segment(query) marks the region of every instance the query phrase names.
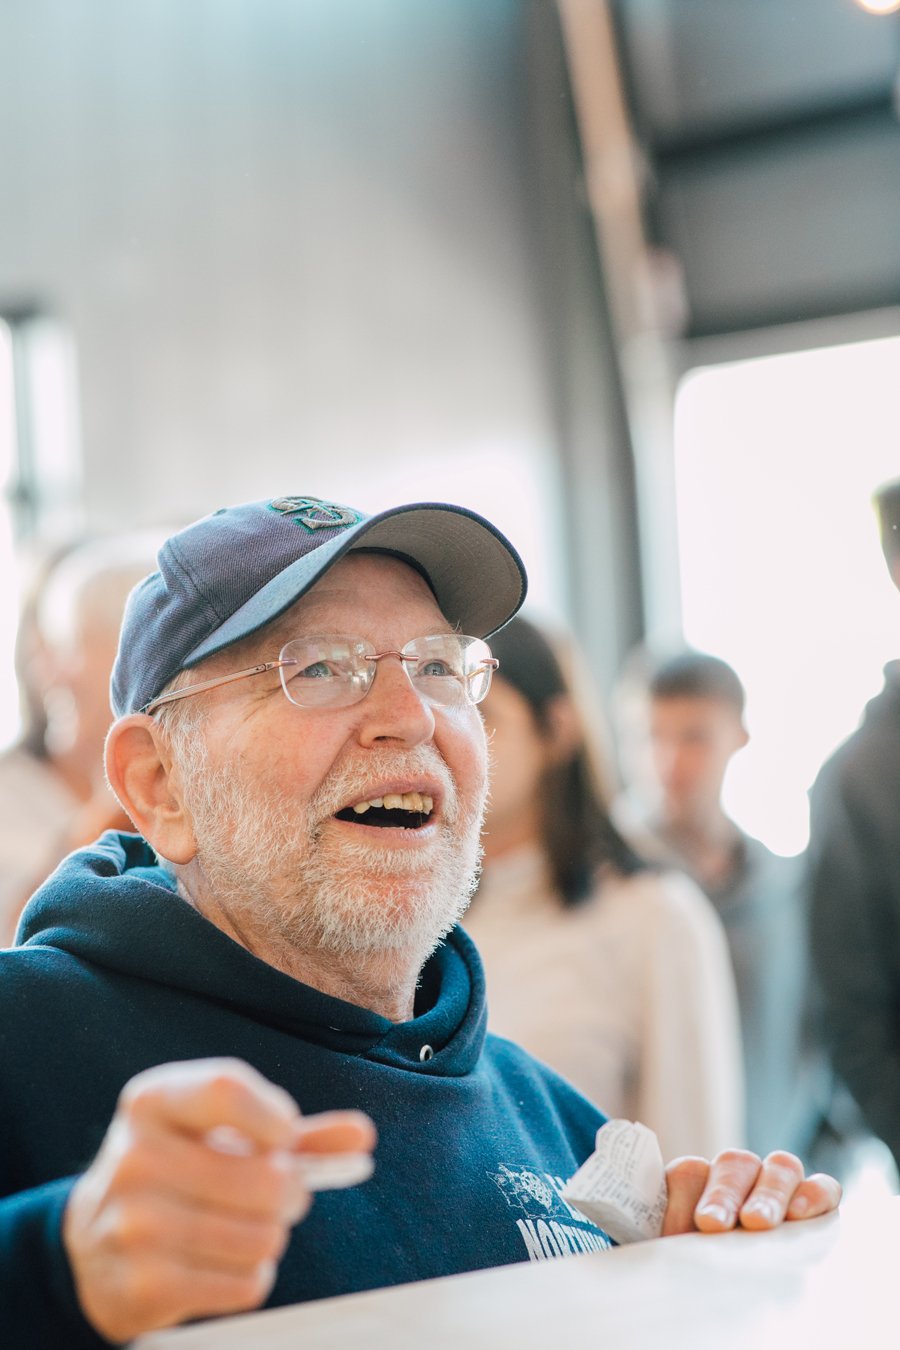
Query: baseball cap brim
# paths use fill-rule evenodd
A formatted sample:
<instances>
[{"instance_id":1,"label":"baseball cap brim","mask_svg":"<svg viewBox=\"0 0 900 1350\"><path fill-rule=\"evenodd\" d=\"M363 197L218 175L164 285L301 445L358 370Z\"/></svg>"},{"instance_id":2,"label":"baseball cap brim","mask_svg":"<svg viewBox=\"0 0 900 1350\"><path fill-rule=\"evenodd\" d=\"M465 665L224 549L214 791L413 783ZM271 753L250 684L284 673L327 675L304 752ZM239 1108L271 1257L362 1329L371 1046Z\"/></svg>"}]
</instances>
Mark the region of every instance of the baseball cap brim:
<instances>
[{"instance_id":1,"label":"baseball cap brim","mask_svg":"<svg viewBox=\"0 0 900 1350\"><path fill-rule=\"evenodd\" d=\"M424 573L446 618L463 632L476 637L490 637L516 613L525 599L527 580L523 562L509 541L484 518L462 507L439 503L415 503L384 511L342 531L340 535L290 563L189 653L183 664L188 667L253 633L280 615L311 588L334 563L351 551L363 549L383 550L411 563Z\"/></svg>"}]
</instances>

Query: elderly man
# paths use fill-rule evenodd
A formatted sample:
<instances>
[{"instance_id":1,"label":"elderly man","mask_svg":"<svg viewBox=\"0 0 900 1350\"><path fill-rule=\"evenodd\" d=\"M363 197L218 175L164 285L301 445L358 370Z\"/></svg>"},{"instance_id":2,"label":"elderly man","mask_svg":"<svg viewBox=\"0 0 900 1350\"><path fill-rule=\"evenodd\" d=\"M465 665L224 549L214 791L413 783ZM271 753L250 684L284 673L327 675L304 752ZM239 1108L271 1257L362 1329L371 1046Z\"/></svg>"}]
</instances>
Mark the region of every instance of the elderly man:
<instances>
[{"instance_id":1,"label":"elderly man","mask_svg":"<svg viewBox=\"0 0 900 1350\"><path fill-rule=\"evenodd\" d=\"M111 834L67 860L31 903L0 975L4 1132L0 1241L4 1324L15 1345L97 1346L181 1321L608 1245L608 1239L560 1198L561 1183L586 1158L604 1117L566 1084L511 1044L485 1035L484 987L476 951L458 927L477 869L487 754L477 703L488 690L493 662L482 638L508 620L524 596L524 575L516 553L486 521L457 507L406 506L374 516L295 496L221 510L172 537L128 603L111 690L117 719L107 741L107 775L141 836ZM795 1158L737 1153L670 1165L666 1232L770 1225L834 1208L839 1188L830 1178L805 1178ZM378 1166L367 1182L375 1134L379 1130Z\"/></svg>"}]
</instances>

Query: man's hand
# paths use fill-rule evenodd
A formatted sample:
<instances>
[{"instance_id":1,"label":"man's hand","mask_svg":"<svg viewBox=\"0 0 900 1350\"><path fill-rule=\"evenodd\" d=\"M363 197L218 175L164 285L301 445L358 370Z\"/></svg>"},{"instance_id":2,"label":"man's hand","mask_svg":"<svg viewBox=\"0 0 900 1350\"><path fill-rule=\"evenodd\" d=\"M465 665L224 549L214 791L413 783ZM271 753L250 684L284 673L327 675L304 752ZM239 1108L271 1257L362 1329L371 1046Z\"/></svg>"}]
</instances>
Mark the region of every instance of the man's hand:
<instances>
[{"instance_id":1,"label":"man's hand","mask_svg":"<svg viewBox=\"0 0 900 1350\"><path fill-rule=\"evenodd\" d=\"M669 1197L663 1224L663 1237L697 1231L717 1233L739 1226L756 1230L773 1228L783 1221L812 1218L836 1209L841 1197L841 1185L830 1175L819 1173L806 1178L800 1160L788 1152L773 1152L763 1160L753 1153L741 1150L728 1150L719 1154L711 1163L699 1157L684 1157L673 1160L666 1168Z\"/></svg>"},{"instance_id":2,"label":"man's hand","mask_svg":"<svg viewBox=\"0 0 900 1350\"><path fill-rule=\"evenodd\" d=\"M139 1074L126 1085L97 1158L73 1188L63 1219L63 1238L83 1313L101 1335L117 1343L191 1318L238 1312L260 1306L270 1291L292 1226L308 1213L314 1181L305 1179L304 1162L311 1155L370 1152L376 1142L373 1122L357 1111L339 1111L303 1118L291 1097L240 1060L211 1059L163 1065Z\"/></svg>"}]
</instances>

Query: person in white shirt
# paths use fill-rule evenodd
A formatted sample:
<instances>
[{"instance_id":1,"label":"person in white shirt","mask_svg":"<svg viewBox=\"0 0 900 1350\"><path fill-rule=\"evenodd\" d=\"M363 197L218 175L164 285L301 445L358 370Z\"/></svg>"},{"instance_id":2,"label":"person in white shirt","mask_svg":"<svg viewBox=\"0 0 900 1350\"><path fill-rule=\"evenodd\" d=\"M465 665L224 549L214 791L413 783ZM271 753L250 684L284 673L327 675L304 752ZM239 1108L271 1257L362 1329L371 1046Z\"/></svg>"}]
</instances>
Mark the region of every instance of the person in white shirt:
<instances>
[{"instance_id":1,"label":"person in white shirt","mask_svg":"<svg viewBox=\"0 0 900 1350\"><path fill-rule=\"evenodd\" d=\"M725 936L710 902L682 873L648 866L624 840L610 819L590 711L567 667L566 651L520 615L491 640L501 666L482 708L492 740L492 785L483 840L485 858L482 881L464 925L479 945L486 971L490 1029L522 1044L612 1114L642 1121L657 1132L664 1156L714 1152L743 1134L741 1051L736 996Z\"/></svg>"}]
</instances>

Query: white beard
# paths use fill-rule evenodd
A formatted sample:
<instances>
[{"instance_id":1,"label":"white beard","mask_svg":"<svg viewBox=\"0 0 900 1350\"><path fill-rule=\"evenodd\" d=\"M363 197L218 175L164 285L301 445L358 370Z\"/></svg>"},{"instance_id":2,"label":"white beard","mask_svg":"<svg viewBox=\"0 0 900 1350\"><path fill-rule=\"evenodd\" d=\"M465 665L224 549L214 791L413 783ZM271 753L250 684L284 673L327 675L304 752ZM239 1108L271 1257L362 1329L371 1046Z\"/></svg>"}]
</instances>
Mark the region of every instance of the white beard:
<instances>
[{"instance_id":1,"label":"white beard","mask_svg":"<svg viewBox=\"0 0 900 1350\"><path fill-rule=\"evenodd\" d=\"M196 737L184 766L185 802L193 820L198 846L197 858L210 891L224 911L270 940L303 952L319 951L336 957L402 951L423 962L458 921L468 905L477 883L484 795L463 804L444 761L432 746L418 746L407 752L368 750L365 762L366 781L426 774L442 783L441 836L428 851L427 861L418 850L370 847L364 839L338 842L320 825L359 794L360 767L348 765L333 772L313 796L302 816L282 797L237 781L231 771L223 775L209 765L202 737Z\"/></svg>"}]
</instances>

